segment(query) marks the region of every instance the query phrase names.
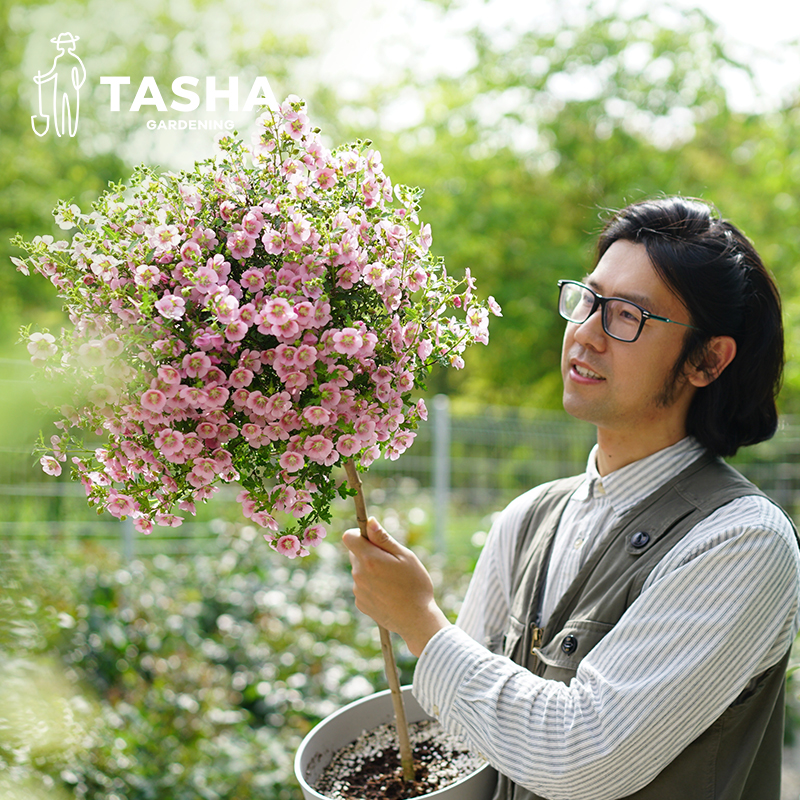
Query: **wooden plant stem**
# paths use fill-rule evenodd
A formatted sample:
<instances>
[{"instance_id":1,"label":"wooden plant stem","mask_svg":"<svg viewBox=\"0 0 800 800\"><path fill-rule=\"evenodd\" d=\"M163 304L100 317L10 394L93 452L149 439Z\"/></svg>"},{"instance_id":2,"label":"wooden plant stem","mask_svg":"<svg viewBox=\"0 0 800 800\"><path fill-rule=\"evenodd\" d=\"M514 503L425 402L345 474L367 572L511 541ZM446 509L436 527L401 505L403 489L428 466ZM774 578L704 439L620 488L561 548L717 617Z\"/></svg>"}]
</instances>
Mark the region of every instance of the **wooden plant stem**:
<instances>
[{"instance_id":1,"label":"wooden plant stem","mask_svg":"<svg viewBox=\"0 0 800 800\"><path fill-rule=\"evenodd\" d=\"M390 631L378 625L385 670L391 693L391 697L394 710L399 749L404 781L414 781L415 772L408 726L392 644ZM356 515L361 535L367 539L367 512L360 477L352 459L345 459L344 464L349 485L356 491L355 497Z\"/></svg>"}]
</instances>

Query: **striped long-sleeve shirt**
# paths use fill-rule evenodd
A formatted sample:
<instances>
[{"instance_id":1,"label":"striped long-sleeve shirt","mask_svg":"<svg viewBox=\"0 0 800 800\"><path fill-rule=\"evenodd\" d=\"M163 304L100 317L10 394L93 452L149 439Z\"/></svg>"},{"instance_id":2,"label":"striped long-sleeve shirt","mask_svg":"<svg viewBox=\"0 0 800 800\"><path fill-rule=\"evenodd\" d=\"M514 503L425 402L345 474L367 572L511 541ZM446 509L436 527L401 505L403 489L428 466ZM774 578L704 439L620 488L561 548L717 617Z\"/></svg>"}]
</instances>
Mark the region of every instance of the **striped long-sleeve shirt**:
<instances>
[{"instance_id":1,"label":"striped long-sleeve shirt","mask_svg":"<svg viewBox=\"0 0 800 800\"><path fill-rule=\"evenodd\" d=\"M614 627L584 659L570 685L541 678L492 651L502 638L510 609L514 548L522 520L538 488L514 500L493 525L469 587L457 625L439 632L427 645L415 669L414 692L423 707L451 731L462 735L500 771L519 784L553 800L611 800L629 795L648 783L733 702L750 681L782 658L800 628L800 555L791 525L778 507L759 495L733 500L694 527L654 568L637 599ZM546 618L592 548L619 516L694 461L702 453L699 444L691 438L601 478L592 451L584 481L569 501L557 532L543 598L543 614Z\"/></svg>"}]
</instances>

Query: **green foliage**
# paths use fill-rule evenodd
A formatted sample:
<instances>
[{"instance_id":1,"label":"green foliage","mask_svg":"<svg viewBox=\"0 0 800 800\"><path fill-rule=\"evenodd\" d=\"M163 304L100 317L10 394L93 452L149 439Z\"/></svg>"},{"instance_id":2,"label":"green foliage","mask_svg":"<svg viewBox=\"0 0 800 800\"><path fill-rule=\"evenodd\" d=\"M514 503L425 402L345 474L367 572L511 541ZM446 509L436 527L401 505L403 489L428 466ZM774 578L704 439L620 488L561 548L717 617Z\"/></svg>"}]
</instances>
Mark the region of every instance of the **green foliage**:
<instances>
[{"instance_id":1,"label":"green foliage","mask_svg":"<svg viewBox=\"0 0 800 800\"><path fill-rule=\"evenodd\" d=\"M426 107L422 121L389 137L372 132L395 175L426 188L426 217L437 234L433 247L455 271L469 267L478 280L502 304L504 317L494 324L490 348L476 353L459 376L439 375L430 383L435 389L505 404L560 408L559 350L563 324L555 312L557 279L579 278L592 269L592 244L609 210L649 196L669 193L701 197L717 204L722 214L747 232L777 277L786 302L789 355L798 348L796 266L800 247L796 235L798 154L795 146L798 112L796 101L771 114L733 112L725 87L750 81L748 68L732 57L721 32L700 10L670 13L662 6L643 16L627 17L618 10L606 14L591 4L582 19L565 21L550 30L473 31L474 67L465 74L421 82L414 89ZM797 411L800 371L791 357L783 400L786 411ZM371 101L379 110L393 94L383 86Z\"/></svg>"},{"instance_id":2,"label":"green foliage","mask_svg":"<svg viewBox=\"0 0 800 800\"><path fill-rule=\"evenodd\" d=\"M377 629L353 608L348 568L337 549L323 544L316 558L295 566L280 562L255 540L255 529L224 526L219 554L182 561L165 557L124 565L107 552L92 550L51 558L5 554L0 564L0 582L4 588L0 611L0 664L5 678L0 693L0 794L4 796L144 800L168 797L172 800L260 798L286 800L300 797L292 775L292 756L303 735L322 717L358 696L384 687Z\"/></svg>"}]
</instances>

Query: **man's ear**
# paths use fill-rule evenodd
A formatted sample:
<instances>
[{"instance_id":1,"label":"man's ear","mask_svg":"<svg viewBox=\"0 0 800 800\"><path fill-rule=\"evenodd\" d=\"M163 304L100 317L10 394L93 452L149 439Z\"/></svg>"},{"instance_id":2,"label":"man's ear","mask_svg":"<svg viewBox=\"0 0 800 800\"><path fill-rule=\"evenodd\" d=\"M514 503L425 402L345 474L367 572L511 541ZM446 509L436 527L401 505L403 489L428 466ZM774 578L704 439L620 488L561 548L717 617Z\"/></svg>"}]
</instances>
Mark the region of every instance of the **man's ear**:
<instances>
[{"instance_id":1,"label":"man's ear","mask_svg":"<svg viewBox=\"0 0 800 800\"><path fill-rule=\"evenodd\" d=\"M716 380L736 355L737 348L735 340L729 336L717 336L711 338L706 344L699 358L690 368L687 376L689 383L699 388L706 386Z\"/></svg>"}]
</instances>

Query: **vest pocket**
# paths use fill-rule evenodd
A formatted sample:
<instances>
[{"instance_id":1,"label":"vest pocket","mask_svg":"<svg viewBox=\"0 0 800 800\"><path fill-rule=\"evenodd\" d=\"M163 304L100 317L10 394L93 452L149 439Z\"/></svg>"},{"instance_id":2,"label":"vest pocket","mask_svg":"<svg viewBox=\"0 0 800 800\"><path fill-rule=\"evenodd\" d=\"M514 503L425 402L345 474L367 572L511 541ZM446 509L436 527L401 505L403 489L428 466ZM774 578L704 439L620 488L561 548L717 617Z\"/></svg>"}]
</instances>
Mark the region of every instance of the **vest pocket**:
<instances>
[{"instance_id":1,"label":"vest pocket","mask_svg":"<svg viewBox=\"0 0 800 800\"><path fill-rule=\"evenodd\" d=\"M569 620L561 630L545 646L534 648L533 652L536 659L545 666L544 672L537 670L543 677L568 683L575 674L580 662L613 627L612 624L588 620Z\"/></svg>"}]
</instances>

